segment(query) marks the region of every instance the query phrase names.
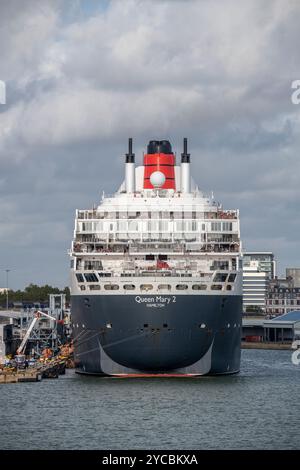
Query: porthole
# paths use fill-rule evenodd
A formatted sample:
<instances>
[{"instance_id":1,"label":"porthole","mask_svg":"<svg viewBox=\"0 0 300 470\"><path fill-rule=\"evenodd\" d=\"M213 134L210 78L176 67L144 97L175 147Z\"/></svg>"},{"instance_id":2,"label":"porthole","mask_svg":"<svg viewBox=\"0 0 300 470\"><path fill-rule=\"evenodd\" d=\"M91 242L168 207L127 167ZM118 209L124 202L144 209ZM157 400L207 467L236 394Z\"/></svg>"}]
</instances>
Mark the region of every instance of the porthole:
<instances>
[{"instance_id":1,"label":"porthole","mask_svg":"<svg viewBox=\"0 0 300 470\"><path fill-rule=\"evenodd\" d=\"M211 286L211 290L222 290L222 285L218 284L215 284Z\"/></svg>"},{"instance_id":2,"label":"porthole","mask_svg":"<svg viewBox=\"0 0 300 470\"><path fill-rule=\"evenodd\" d=\"M123 286L124 290L133 290L135 289L135 285L131 284L126 284Z\"/></svg>"},{"instance_id":3,"label":"porthole","mask_svg":"<svg viewBox=\"0 0 300 470\"><path fill-rule=\"evenodd\" d=\"M153 289L153 285L151 284L142 284L140 287L141 290L144 291L148 291Z\"/></svg>"},{"instance_id":4,"label":"porthole","mask_svg":"<svg viewBox=\"0 0 300 470\"><path fill-rule=\"evenodd\" d=\"M232 286L231 285L227 285L226 288L228 291L232 290Z\"/></svg>"},{"instance_id":5,"label":"porthole","mask_svg":"<svg viewBox=\"0 0 300 470\"><path fill-rule=\"evenodd\" d=\"M104 284L104 289L107 290L117 290L119 289L119 285L115 284L106 284L105 286Z\"/></svg>"},{"instance_id":6,"label":"porthole","mask_svg":"<svg viewBox=\"0 0 300 470\"><path fill-rule=\"evenodd\" d=\"M167 284L162 284L158 285L158 290L171 290L171 285Z\"/></svg>"},{"instance_id":7,"label":"porthole","mask_svg":"<svg viewBox=\"0 0 300 470\"><path fill-rule=\"evenodd\" d=\"M179 290L186 290L188 289L188 285L184 284L178 284L177 286L176 284L176 289Z\"/></svg>"},{"instance_id":8,"label":"porthole","mask_svg":"<svg viewBox=\"0 0 300 470\"><path fill-rule=\"evenodd\" d=\"M192 286L192 290L206 290L207 286L204 284L195 284Z\"/></svg>"}]
</instances>

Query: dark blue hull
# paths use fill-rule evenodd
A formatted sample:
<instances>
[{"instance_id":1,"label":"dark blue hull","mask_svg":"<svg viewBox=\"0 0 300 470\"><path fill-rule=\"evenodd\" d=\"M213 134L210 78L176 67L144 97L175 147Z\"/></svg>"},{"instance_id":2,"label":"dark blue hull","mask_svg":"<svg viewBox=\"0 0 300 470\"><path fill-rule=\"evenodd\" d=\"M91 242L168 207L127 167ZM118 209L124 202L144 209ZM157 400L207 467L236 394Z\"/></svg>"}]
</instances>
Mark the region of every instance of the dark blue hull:
<instances>
[{"instance_id":1,"label":"dark blue hull","mask_svg":"<svg viewBox=\"0 0 300 470\"><path fill-rule=\"evenodd\" d=\"M85 296L72 296L72 320L74 327L75 363L77 372L101 375L147 375L158 374L181 375L229 374L238 372L240 367L240 347L242 304L242 297L234 295L179 295L175 296L165 295L134 296L130 295L97 295Z\"/></svg>"}]
</instances>

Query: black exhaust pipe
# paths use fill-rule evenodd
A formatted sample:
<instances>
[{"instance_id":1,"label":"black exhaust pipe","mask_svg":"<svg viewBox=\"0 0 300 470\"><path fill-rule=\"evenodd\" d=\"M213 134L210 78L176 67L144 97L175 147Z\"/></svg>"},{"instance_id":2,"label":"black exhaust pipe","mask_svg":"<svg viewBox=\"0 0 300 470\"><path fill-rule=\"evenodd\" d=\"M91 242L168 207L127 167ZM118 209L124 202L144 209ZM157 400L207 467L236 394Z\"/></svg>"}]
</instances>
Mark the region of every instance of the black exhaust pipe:
<instances>
[{"instance_id":1,"label":"black exhaust pipe","mask_svg":"<svg viewBox=\"0 0 300 470\"><path fill-rule=\"evenodd\" d=\"M183 141L183 153L181 155L181 162L184 163L190 163L190 155L187 151L187 138L184 138Z\"/></svg>"},{"instance_id":2,"label":"black exhaust pipe","mask_svg":"<svg viewBox=\"0 0 300 470\"><path fill-rule=\"evenodd\" d=\"M132 151L133 146L132 145L133 140L134 139L130 138L128 140L128 153L126 155L126 163L134 163L135 161L135 155Z\"/></svg>"}]
</instances>

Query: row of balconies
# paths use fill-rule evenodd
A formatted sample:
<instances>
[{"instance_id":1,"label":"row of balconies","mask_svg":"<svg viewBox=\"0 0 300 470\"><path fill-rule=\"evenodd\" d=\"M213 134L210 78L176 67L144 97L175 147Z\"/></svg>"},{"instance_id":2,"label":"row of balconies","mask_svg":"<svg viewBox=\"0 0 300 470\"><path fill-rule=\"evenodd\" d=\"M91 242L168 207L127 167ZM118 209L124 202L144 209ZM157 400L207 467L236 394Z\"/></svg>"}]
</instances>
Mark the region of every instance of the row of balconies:
<instances>
[{"instance_id":1,"label":"row of balconies","mask_svg":"<svg viewBox=\"0 0 300 470\"><path fill-rule=\"evenodd\" d=\"M105 245L103 240L103 242L87 241L82 242L77 240L73 242L73 249L74 253L141 253L145 252L156 253L169 251L170 252L178 253L207 252L239 252L240 247L239 242L228 241L224 240L220 241L210 241L209 243L199 242L197 246L190 246L186 247L184 243L180 244L173 243L164 245L162 242L167 243L167 240L156 240L152 239L152 243L159 243L157 246L150 244L140 242L139 244L133 245L123 243L119 245L111 243L110 246ZM197 243L197 240L194 240L190 243Z\"/></svg>"},{"instance_id":2,"label":"row of balconies","mask_svg":"<svg viewBox=\"0 0 300 470\"><path fill-rule=\"evenodd\" d=\"M155 211L161 215L160 219L171 219L182 218L183 213L186 219L188 214L190 216L187 218L196 219L200 219L204 218L209 220L216 219L236 220L238 217L238 212L233 210L231 211L220 210L217 212L214 211L210 212L189 211L181 210L173 211L164 210L160 211ZM81 211L78 211L77 218L81 220L86 220L113 219L131 219L138 218L145 219L149 218L149 210L139 211L115 211L113 210L109 211L101 210L103 211L91 210L85 210ZM150 215L153 215L154 211L150 211Z\"/></svg>"}]
</instances>

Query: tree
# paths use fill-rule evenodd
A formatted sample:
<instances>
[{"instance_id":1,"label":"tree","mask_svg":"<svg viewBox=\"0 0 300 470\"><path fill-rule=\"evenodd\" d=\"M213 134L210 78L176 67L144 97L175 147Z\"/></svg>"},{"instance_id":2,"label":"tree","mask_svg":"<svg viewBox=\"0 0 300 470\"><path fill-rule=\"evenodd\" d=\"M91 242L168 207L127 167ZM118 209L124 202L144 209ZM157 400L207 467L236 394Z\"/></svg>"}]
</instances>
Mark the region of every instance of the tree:
<instances>
[{"instance_id":1,"label":"tree","mask_svg":"<svg viewBox=\"0 0 300 470\"><path fill-rule=\"evenodd\" d=\"M23 291L19 290L14 291L12 290L9 291L9 303L20 302L47 302L49 299L49 294L58 294L62 293L66 294L66 299L68 303L70 300L70 291L69 287L66 287L62 290L56 287L51 286L47 284L42 286L31 283ZM0 305L5 308L6 302L6 292L0 294Z\"/></svg>"}]
</instances>

